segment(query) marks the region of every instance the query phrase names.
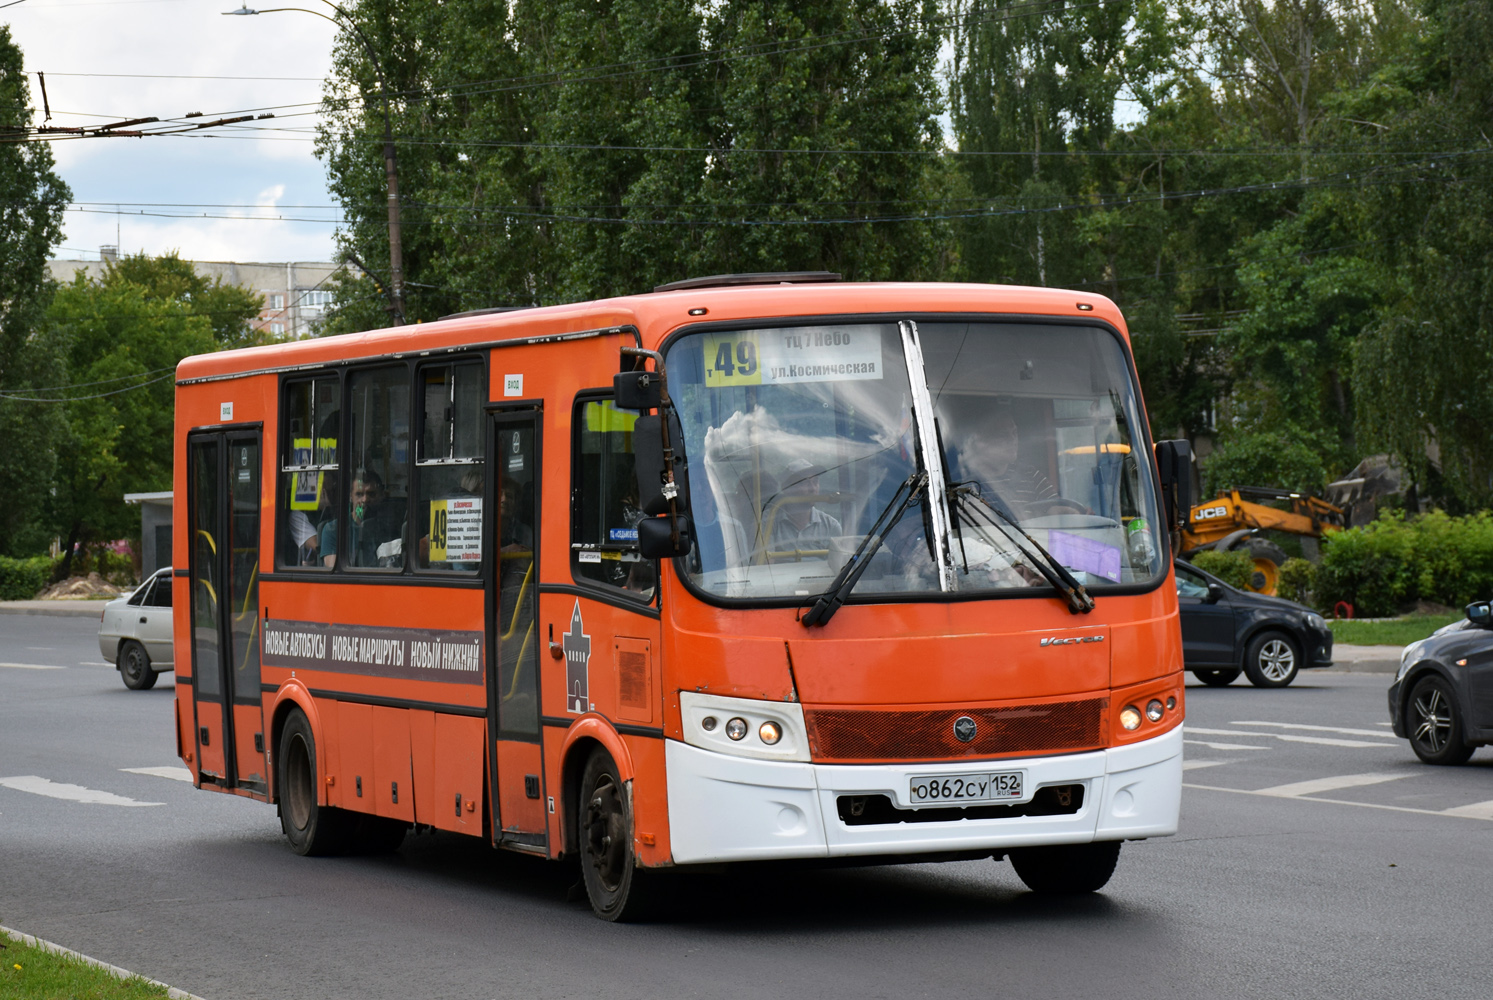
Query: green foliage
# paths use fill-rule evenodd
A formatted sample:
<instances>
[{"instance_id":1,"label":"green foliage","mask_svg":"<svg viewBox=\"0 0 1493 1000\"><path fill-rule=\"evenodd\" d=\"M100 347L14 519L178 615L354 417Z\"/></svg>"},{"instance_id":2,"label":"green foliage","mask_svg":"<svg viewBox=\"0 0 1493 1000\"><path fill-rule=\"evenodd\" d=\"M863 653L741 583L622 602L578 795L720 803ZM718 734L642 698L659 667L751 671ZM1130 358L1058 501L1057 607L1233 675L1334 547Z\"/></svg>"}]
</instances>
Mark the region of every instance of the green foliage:
<instances>
[{"instance_id":1,"label":"green foliage","mask_svg":"<svg viewBox=\"0 0 1493 1000\"><path fill-rule=\"evenodd\" d=\"M1253 573L1253 560L1247 551L1238 550L1223 552L1212 550L1205 550L1191 555L1190 561L1198 568L1239 589L1248 589Z\"/></svg>"},{"instance_id":2,"label":"green foliage","mask_svg":"<svg viewBox=\"0 0 1493 1000\"><path fill-rule=\"evenodd\" d=\"M1201 464L1205 482L1204 495L1214 495L1217 491L1242 486L1261 486L1308 492L1319 492L1327 480L1319 449L1312 447L1311 440L1306 434L1288 425L1280 430L1234 430L1223 437L1219 448Z\"/></svg>"},{"instance_id":3,"label":"green foliage","mask_svg":"<svg viewBox=\"0 0 1493 1000\"><path fill-rule=\"evenodd\" d=\"M31 945L14 938L4 939L3 961L0 965L0 995L10 1000L52 1000L63 997L73 1000L146 1000L167 997L168 987L151 984L139 975L123 978L73 956L54 953L38 945Z\"/></svg>"},{"instance_id":4,"label":"green foliage","mask_svg":"<svg viewBox=\"0 0 1493 1000\"><path fill-rule=\"evenodd\" d=\"M0 600L30 600L51 583L54 563L50 557L41 556L22 559L0 556Z\"/></svg>"},{"instance_id":5,"label":"green foliage","mask_svg":"<svg viewBox=\"0 0 1493 1000\"><path fill-rule=\"evenodd\" d=\"M1426 638L1439 628L1462 619L1464 615L1427 615L1415 614L1387 621L1364 621L1353 619L1337 619L1328 621L1336 643L1350 645L1380 645L1403 646Z\"/></svg>"},{"instance_id":6,"label":"green foliage","mask_svg":"<svg viewBox=\"0 0 1493 1000\"><path fill-rule=\"evenodd\" d=\"M1367 526L1334 533L1324 539L1322 560L1317 572L1317 598L1320 605L1327 608L1342 600L1352 604L1358 617L1381 617L1391 615L1420 599L1455 607L1493 596L1493 514L1486 512L1461 518L1435 512L1410 520L1397 513L1387 513Z\"/></svg>"},{"instance_id":7,"label":"green foliage","mask_svg":"<svg viewBox=\"0 0 1493 1000\"><path fill-rule=\"evenodd\" d=\"M1308 605L1313 605L1312 596L1315 588L1316 566L1305 558L1289 558L1280 567L1277 585L1277 595L1286 599Z\"/></svg>"},{"instance_id":8,"label":"green foliage","mask_svg":"<svg viewBox=\"0 0 1493 1000\"><path fill-rule=\"evenodd\" d=\"M212 328L215 340L223 348L245 347L274 342L277 338L266 332L253 329L250 321L256 317L263 306L262 296L239 285L224 285L220 276L210 280L197 274L189 261L183 261L175 251L158 257L151 257L143 253L126 256L108 264L102 282L105 286L128 284L142 288L147 300L178 303L190 314L205 317Z\"/></svg>"},{"instance_id":9,"label":"green foliage","mask_svg":"<svg viewBox=\"0 0 1493 1000\"><path fill-rule=\"evenodd\" d=\"M46 546L47 532L40 497L45 495L53 474L53 450L62 425L54 406L17 397L47 397L55 394L34 389L66 384L61 348L45 327L45 309L53 288L45 263L62 236L62 217L71 193L54 171L50 145L43 142L0 142L0 443L0 554L20 555L39 551ZM32 124L29 89L21 52L12 40L9 27L0 24L0 128L21 128Z\"/></svg>"}]
</instances>

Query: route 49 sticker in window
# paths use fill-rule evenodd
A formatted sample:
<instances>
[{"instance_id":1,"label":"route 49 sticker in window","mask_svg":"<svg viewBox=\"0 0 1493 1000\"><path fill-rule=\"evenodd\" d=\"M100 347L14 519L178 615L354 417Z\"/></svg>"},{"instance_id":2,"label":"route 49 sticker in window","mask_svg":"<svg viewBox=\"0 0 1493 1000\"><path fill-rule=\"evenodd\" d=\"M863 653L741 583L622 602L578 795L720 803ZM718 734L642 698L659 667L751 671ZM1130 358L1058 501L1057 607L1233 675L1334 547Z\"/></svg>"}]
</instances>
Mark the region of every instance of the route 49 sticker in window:
<instances>
[{"instance_id":1,"label":"route 49 sticker in window","mask_svg":"<svg viewBox=\"0 0 1493 1000\"><path fill-rule=\"evenodd\" d=\"M429 559L436 562L475 562L481 560L482 532L482 500L479 496L431 500Z\"/></svg>"},{"instance_id":2,"label":"route 49 sticker in window","mask_svg":"<svg viewBox=\"0 0 1493 1000\"><path fill-rule=\"evenodd\" d=\"M882 378L881 330L875 327L837 327L830 328L802 327L763 331L741 331L708 335L702 338L706 388L855 380L878 380Z\"/></svg>"}]
</instances>

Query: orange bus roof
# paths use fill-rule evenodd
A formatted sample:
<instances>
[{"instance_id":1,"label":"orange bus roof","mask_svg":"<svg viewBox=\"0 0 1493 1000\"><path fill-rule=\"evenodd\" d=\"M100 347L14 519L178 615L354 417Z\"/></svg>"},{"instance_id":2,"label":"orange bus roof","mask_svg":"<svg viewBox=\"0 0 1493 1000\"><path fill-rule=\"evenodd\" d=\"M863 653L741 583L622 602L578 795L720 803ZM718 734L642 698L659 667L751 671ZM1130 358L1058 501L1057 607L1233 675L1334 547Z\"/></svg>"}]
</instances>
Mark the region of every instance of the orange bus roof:
<instances>
[{"instance_id":1,"label":"orange bus roof","mask_svg":"<svg viewBox=\"0 0 1493 1000\"><path fill-rule=\"evenodd\" d=\"M1003 313L1103 319L1124 332L1125 326L1117 306L1104 295L1060 289L957 283L833 283L753 285L691 289L467 316L414 325L193 356L183 360L176 371L178 381L316 365L356 358L418 353L501 341L636 326L650 348L675 328L689 323L764 320L800 316L908 313ZM706 311L692 317L690 309Z\"/></svg>"}]
</instances>

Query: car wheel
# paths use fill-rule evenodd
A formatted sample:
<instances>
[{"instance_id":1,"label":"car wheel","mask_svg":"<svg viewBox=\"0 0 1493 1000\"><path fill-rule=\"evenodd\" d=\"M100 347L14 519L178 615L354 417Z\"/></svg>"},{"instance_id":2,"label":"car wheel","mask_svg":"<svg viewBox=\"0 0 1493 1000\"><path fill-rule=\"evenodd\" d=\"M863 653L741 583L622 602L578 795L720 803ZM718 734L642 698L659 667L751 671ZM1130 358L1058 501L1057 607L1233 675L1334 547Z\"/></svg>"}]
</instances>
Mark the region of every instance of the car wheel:
<instances>
[{"instance_id":1,"label":"car wheel","mask_svg":"<svg viewBox=\"0 0 1493 1000\"><path fill-rule=\"evenodd\" d=\"M318 856L342 853L347 845L351 817L342 810L319 804L316 749L312 730L304 713L298 708L291 711L283 728L276 753L277 773L277 793L283 830L296 854Z\"/></svg>"},{"instance_id":2,"label":"car wheel","mask_svg":"<svg viewBox=\"0 0 1493 1000\"><path fill-rule=\"evenodd\" d=\"M1466 763L1475 749L1466 743L1459 712L1450 684L1440 676L1432 674L1422 678L1412 689L1406 708L1406 722L1412 749L1423 762L1435 765L1458 765Z\"/></svg>"},{"instance_id":3,"label":"car wheel","mask_svg":"<svg viewBox=\"0 0 1493 1000\"><path fill-rule=\"evenodd\" d=\"M1295 643L1283 633L1276 631L1268 631L1256 636L1250 643L1245 654L1244 669L1252 685L1264 688L1278 688L1288 686L1295 678L1299 670L1300 656Z\"/></svg>"},{"instance_id":4,"label":"car wheel","mask_svg":"<svg viewBox=\"0 0 1493 1000\"><path fill-rule=\"evenodd\" d=\"M652 887L649 873L637 867L633 847L633 826L629 798L613 759L604 750L596 749L588 760L582 777L577 817L582 874L588 897L597 916L607 921L629 921L644 916Z\"/></svg>"},{"instance_id":5,"label":"car wheel","mask_svg":"<svg viewBox=\"0 0 1493 1000\"><path fill-rule=\"evenodd\" d=\"M1095 892L1107 884L1115 869L1121 845L1119 841L1011 849L1007 855L1021 881L1033 892L1073 894Z\"/></svg>"},{"instance_id":6,"label":"car wheel","mask_svg":"<svg viewBox=\"0 0 1493 1000\"><path fill-rule=\"evenodd\" d=\"M1237 669L1196 669L1192 671L1196 678L1206 685L1212 687L1219 687L1228 686L1239 677L1241 670Z\"/></svg>"},{"instance_id":7,"label":"car wheel","mask_svg":"<svg viewBox=\"0 0 1493 1000\"><path fill-rule=\"evenodd\" d=\"M131 690L148 690L154 687L158 676L151 666L149 656L141 644L132 640L126 640L120 645L119 656L119 671L126 687Z\"/></svg>"},{"instance_id":8,"label":"car wheel","mask_svg":"<svg viewBox=\"0 0 1493 1000\"><path fill-rule=\"evenodd\" d=\"M1241 547L1249 552L1253 563L1249 590L1272 596L1277 594L1280 567L1287 559L1286 553L1277 545L1267 539L1255 537L1250 539Z\"/></svg>"}]
</instances>

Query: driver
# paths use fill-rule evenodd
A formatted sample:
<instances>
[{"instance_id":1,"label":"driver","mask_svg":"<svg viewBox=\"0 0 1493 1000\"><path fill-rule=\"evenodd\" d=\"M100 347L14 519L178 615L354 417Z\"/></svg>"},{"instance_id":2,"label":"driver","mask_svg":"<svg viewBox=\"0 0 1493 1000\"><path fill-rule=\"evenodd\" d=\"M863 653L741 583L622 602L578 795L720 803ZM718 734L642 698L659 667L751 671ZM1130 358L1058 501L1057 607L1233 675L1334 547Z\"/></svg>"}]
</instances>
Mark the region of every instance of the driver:
<instances>
[{"instance_id":1,"label":"driver","mask_svg":"<svg viewBox=\"0 0 1493 1000\"><path fill-rule=\"evenodd\" d=\"M830 538L843 534L841 522L808 499L820 496L820 477L827 470L803 458L797 458L788 464L781 478L778 507L771 529L770 548L775 551L826 548Z\"/></svg>"},{"instance_id":2,"label":"driver","mask_svg":"<svg viewBox=\"0 0 1493 1000\"><path fill-rule=\"evenodd\" d=\"M1062 500L1046 475L1033 466L1018 461L1020 437L1017 423L1009 406L995 406L981 422L969 428L956 451L958 478L978 484L983 499L1001 508L1016 521L1074 507L1071 502Z\"/></svg>"}]
</instances>

